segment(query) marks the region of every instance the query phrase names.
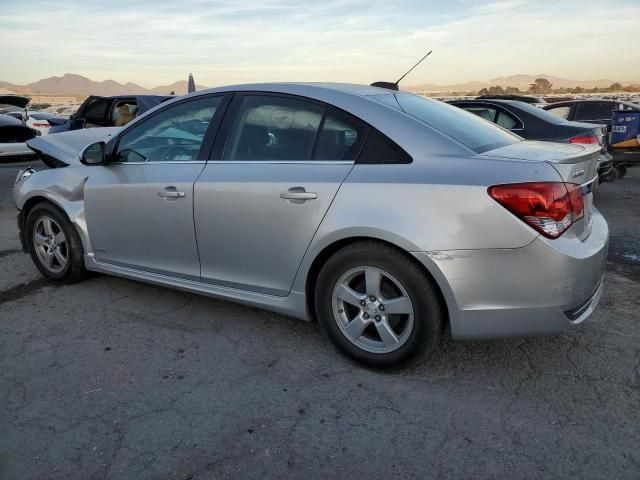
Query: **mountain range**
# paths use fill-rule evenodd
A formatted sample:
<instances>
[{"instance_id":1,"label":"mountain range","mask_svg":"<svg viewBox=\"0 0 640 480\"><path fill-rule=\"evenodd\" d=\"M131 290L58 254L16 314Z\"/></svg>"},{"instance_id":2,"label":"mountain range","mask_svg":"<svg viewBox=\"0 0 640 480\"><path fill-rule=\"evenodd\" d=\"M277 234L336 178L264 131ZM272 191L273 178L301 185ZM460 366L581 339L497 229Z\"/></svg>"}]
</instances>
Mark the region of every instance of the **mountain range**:
<instances>
[{"instance_id":1,"label":"mountain range","mask_svg":"<svg viewBox=\"0 0 640 480\"><path fill-rule=\"evenodd\" d=\"M179 95L187 92L187 80L181 80L168 85L159 86L149 89L132 82L120 83L113 80L95 81L80 75L67 73L60 77L56 76L47 78L25 85L17 85L0 81L0 88L26 94L61 94L85 96L90 95L147 94L168 94L172 92ZM524 91L538 78L545 78L551 82L555 88L567 88L580 87L584 88L607 87L617 81L612 79L586 80L572 80L546 74L531 75L525 74L510 75L483 81L471 81L464 83L444 85L431 84L409 85L402 85L403 90L425 92L476 92L481 89L496 85L504 87L516 87ZM201 85L196 85L197 90L209 88ZM640 84L640 80L631 84ZM626 85L630 82L619 82Z\"/></svg>"},{"instance_id":2,"label":"mountain range","mask_svg":"<svg viewBox=\"0 0 640 480\"><path fill-rule=\"evenodd\" d=\"M538 78L545 78L553 84L553 88L570 88L581 87L583 88L608 87L614 83L621 83L624 85L635 85L640 84L640 81L634 82L620 82L613 79L579 80L568 79L547 74L542 73L535 75L525 74L521 74L499 77L484 81L471 81L463 83L446 85L428 84L405 86L403 88L410 91L431 92L476 92L483 88L488 88L492 86L511 87L515 87L524 91Z\"/></svg>"},{"instance_id":3,"label":"mountain range","mask_svg":"<svg viewBox=\"0 0 640 480\"><path fill-rule=\"evenodd\" d=\"M149 89L132 82L120 83L113 80L95 81L83 76L75 74L66 74L60 77L56 76L47 78L25 85L17 85L0 81L0 87L25 94L61 94L85 96L90 95L99 95L146 94L161 94L166 95L172 92L178 95L187 93L187 80L181 80L168 85L159 86ZM196 85L196 90L209 88L201 85Z\"/></svg>"}]
</instances>

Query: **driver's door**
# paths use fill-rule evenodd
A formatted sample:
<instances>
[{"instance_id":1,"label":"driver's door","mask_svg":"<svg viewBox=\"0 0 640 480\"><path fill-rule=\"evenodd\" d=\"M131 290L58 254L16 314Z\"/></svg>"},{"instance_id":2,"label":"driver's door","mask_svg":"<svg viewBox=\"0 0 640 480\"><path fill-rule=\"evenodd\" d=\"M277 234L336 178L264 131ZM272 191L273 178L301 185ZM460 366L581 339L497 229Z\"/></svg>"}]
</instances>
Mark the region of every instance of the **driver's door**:
<instances>
[{"instance_id":1,"label":"driver's door","mask_svg":"<svg viewBox=\"0 0 640 480\"><path fill-rule=\"evenodd\" d=\"M199 97L170 105L139 122L135 122L120 135L112 155L113 161L109 165L95 168L101 170L90 173L85 189L85 209L88 230L96 261L190 279L200 279L200 266L193 222L193 186L204 167L225 105L225 96L214 95Z\"/></svg>"}]
</instances>

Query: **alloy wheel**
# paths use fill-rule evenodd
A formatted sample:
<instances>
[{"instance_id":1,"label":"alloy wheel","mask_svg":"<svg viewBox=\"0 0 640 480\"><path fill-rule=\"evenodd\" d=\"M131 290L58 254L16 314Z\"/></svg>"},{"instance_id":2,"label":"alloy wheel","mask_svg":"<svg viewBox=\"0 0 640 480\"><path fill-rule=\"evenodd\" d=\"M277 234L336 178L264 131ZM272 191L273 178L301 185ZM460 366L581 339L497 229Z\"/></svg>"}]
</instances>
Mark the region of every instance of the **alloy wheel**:
<instances>
[{"instance_id":1,"label":"alloy wheel","mask_svg":"<svg viewBox=\"0 0 640 480\"><path fill-rule=\"evenodd\" d=\"M59 273L63 271L67 265L69 257L69 251L65 234L59 224L49 216L42 216L36 221L33 231L33 245L38 258L42 265L49 271L53 273Z\"/></svg>"},{"instance_id":2,"label":"alloy wheel","mask_svg":"<svg viewBox=\"0 0 640 480\"><path fill-rule=\"evenodd\" d=\"M387 272L379 268L368 266L352 268L343 274L336 283L332 295L332 305L334 318L345 337L356 346L368 352L382 354L391 352L401 347L410 337L414 324L414 308L407 291L397 279Z\"/></svg>"}]
</instances>

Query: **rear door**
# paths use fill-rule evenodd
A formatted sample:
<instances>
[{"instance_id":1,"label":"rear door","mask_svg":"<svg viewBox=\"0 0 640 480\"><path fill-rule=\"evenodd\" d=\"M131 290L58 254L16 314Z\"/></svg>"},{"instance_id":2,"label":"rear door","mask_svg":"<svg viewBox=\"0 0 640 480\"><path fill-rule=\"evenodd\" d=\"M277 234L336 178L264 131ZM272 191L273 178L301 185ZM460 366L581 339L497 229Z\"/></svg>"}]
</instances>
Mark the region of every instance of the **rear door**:
<instances>
[{"instance_id":1,"label":"rear door","mask_svg":"<svg viewBox=\"0 0 640 480\"><path fill-rule=\"evenodd\" d=\"M303 255L343 180L351 170L369 128L358 120L323 104L301 97L259 93L236 94L217 139L213 155L195 185L195 200L194 213L203 280L214 284L280 296L288 295Z\"/></svg>"}]
</instances>

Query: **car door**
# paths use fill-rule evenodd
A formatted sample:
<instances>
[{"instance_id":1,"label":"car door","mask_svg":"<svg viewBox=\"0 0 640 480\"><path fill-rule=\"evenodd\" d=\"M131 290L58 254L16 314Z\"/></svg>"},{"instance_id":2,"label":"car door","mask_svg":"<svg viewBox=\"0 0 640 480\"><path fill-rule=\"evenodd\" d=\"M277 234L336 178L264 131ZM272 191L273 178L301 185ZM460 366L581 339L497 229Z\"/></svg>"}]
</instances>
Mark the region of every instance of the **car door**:
<instances>
[{"instance_id":1,"label":"car door","mask_svg":"<svg viewBox=\"0 0 640 480\"><path fill-rule=\"evenodd\" d=\"M108 115L113 101L111 98L96 96L91 96L85 101L76 114L72 117L70 129L73 130L85 128L92 128L109 126Z\"/></svg>"},{"instance_id":2,"label":"car door","mask_svg":"<svg viewBox=\"0 0 640 480\"><path fill-rule=\"evenodd\" d=\"M203 281L225 286L280 296L287 295L304 254L343 180L351 170L369 127L353 117L322 104L300 97L271 94L237 93L217 139L213 156L195 185L195 220Z\"/></svg>"},{"instance_id":3,"label":"car door","mask_svg":"<svg viewBox=\"0 0 640 480\"><path fill-rule=\"evenodd\" d=\"M193 222L193 184L205 166L225 104L224 96L197 96L182 102L172 104L139 122L134 122L119 136L111 154L112 162L91 172L85 187L85 205L87 226L96 261L195 280L200 280L200 266Z\"/></svg>"}]
</instances>

